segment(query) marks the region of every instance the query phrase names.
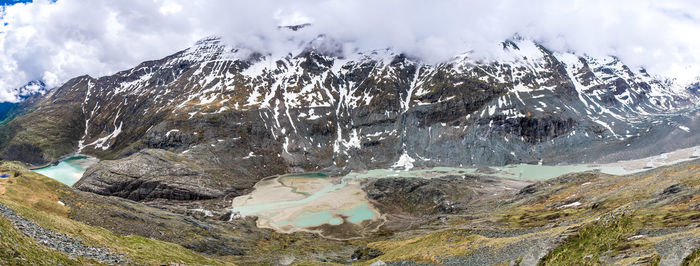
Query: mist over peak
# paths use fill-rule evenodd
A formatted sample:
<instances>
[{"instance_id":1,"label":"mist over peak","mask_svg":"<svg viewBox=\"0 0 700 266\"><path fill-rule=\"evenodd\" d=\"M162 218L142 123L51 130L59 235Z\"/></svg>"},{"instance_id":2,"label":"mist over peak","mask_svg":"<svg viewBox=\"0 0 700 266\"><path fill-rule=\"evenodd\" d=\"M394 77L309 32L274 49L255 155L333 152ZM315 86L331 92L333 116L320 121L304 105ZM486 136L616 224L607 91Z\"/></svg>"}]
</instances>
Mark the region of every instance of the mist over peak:
<instances>
[{"instance_id":1,"label":"mist over peak","mask_svg":"<svg viewBox=\"0 0 700 266\"><path fill-rule=\"evenodd\" d=\"M206 1L99 1L67 0L55 1L42 0L31 3L20 3L3 8L0 27L0 90L14 89L31 80L44 80L49 87L54 87L73 77L81 75L102 76L187 48L205 36L220 36L222 43L259 53L276 55L300 52L310 44L335 55L389 48L400 53L432 63L448 60L457 55L469 53L471 57L487 60L497 59L500 53L499 43L515 37L530 39L552 51L569 52L596 57L616 56L632 67L643 67L651 73L686 81L695 80L700 51L696 44L700 38L700 26L695 18L700 17L700 5L691 1L588 1L584 2L547 0L528 2L506 0L485 2L452 0L436 2L412 1L340 1L330 0L308 1ZM332 41L318 42L319 38Z\"/></svg>"}]
</instances>

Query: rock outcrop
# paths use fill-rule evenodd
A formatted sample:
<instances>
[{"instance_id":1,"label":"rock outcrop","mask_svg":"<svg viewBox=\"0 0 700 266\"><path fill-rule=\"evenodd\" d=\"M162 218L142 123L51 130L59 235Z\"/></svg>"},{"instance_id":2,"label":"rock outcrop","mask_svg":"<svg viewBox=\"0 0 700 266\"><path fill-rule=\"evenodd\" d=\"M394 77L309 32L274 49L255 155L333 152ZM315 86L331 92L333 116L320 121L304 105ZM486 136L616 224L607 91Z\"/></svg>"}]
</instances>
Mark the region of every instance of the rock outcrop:
<instances>
[{"instance_id":1,"label":"rock outcrop","mask_svg":"<svg viewBox=\"0 0 700 266\"><path fill-rule=\"evenodd\" d=\"M178 160L178 155L162 150L144 150L124 160L98 162L85 173L83 178L74 185L75 189L111 196L117 196L137 201L142 200L162 199L179 200L199 200L217 198L225 195L226 191L224 185L213 185L208 183L218 181L211 177L202 169L185 160Z\"/></svg>"},{"instance_id":2,"label":"rock outcrop","mask_svg":"<svg viewBox=\"0 0 700 266\"><path fill-rule=\"evenodd\" d=\"M418 178L387 177L372 180L362 187L367 193L368 197L386 213L405 213L417 216L422 216L442 214L451 214L463 212L469 208L471 202L490 199L495 195L513 194L517 191L531 184L531 181L506 179L466 175L426 179Z\"/></svg>"}]
</instances>

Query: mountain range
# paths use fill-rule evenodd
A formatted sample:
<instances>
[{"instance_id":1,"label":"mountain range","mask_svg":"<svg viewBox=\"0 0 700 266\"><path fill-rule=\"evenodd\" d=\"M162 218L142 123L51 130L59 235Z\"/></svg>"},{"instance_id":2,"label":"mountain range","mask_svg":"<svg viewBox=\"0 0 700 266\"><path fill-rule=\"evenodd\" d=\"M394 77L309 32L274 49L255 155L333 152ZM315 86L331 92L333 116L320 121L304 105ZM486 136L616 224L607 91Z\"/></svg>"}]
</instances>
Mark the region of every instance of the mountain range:
<instances>
[{"instance_id":1,"label":"mountain range","mask_svg":"<svg viewBox=\"0 0 700 266\"><path fill-rule=\"evenodd\" d=\"M230 199L247 194L268 177L312 172L336 176L375 169L406 170L439 167L482 167L521 164L557 165L606 163L640 158L700 145L700 83L684 84L629 67L614 56L598 58L552 51L532 40L516 37L499 44L499 53L490 59L476 59L470 52L433 64L390 49L357 52L345 50L335 41L322 35L298 50L284 55L267 54L225 44L219 37L205 38L183 51L104 77L79 76L51 90L38 81L16 90L22 101L9 107L0 128L0 160L25 162L25 167L47 166L78 153L100 158L72 188L56 189L50 200L60 200L62 207L51 205L50 212L122 235L132 234L174 243L211 256L244 256L248 261L271 245L284 250L315 241L333 251L316 250L324 260L351 249L357 261L371 260L385 254L386 258L444 263L441 259L420 255L403 257L391 252L418 252L406 242L385 236L406 231L413 243L443 244L448 234L481 234L495 241L479 248L517 247L525 235L543 247L541 254L522 252L512 258L487 260L490 264L510 261L549 261L556 259L578 233L612 227L628 230L646 228L644 224L617 226L621 218L644 214L645 207L672 213L668 208L689 208L696 212L697 162L616 178L598 172L574 174L543 182L515 182L465 175L422 181L388 178L368 181L362 188L390 222L369 238L355 242L335 242L319 235L274 233L255 226L255 218L233 219ZM636 194L621 196L600 192L631 184L653 199L637 202ZM648 262L661 258L633 248L630 256ZM13 165L4 166L33 180L48 182ZM596 253L595 258L604 263L625 259ZM659 192L643 185L651 180L665 184ZM18 199L9 203L38 208L39 204ZM679 223L686 227L698 218L682 216ZM697 262L694 248L680 252ZM453 229L427 233L430 228Z\"/></svg>"},{"instance_id":2,"label":"mountain range","mask_svg":"<svg viewBox=\"0 0 700 266\"><path fill-rule=\"evenodd\" d=\"M341 56L333 41L320 37L298 53L278 58L231 47L214 37L201 40L192 47L159 60L145 62L133 68L100 78L77 77L43 95L39 94L24 102L17 112L21 114L0 129L0 157L6 160L17 160L36 165L51 163L76 151L112 161L99 164L75 187L102 194L130 195L132 199L165 198L175 190L178 198L214 198L243 193L264 177L277 174L326 170L336 172L382 168L408 169L415 167L527 164L593 163L638 158L700 144L697 136L700 95L695 86L684 86L652 76L642 69L632 70L614 57L596 58L553 52L534 42L521 38L505 41L497 61L477 61L464 54L439 64L427 64L387 49ZM141 161L152 166L183 171L175 175L178 182L162 182L164 173L134 179L140 168L127 166ZM169 158L152 165L153 155L145 149L157 149L168 153ZM172 168L176 161L185 167ZM142 189L145 182L154 190Z\"/></svg>"}]
</instances>

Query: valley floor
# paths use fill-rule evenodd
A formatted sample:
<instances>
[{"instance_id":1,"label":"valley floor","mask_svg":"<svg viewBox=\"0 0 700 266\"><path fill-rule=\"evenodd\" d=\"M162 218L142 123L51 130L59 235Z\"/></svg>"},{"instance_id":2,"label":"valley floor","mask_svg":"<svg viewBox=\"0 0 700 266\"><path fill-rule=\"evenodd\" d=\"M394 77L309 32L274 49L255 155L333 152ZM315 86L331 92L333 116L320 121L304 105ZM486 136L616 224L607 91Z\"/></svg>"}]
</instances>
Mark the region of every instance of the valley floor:
<instances>
[{"instance_id":1,"label":"valley floor","mask_svg":"<svg viewBox=\"0 0 700 266\"><path fill-rule=\"evenodd\" d=\"M231 216L161 209L116 197L108 197L74 190L58 182L27 170L22 165L5 162L0 167L14 174L12 178L0 179L0 232L0 264L59 264L68 265L114 263L153 264L182 263L194 265L241 264L370 264L380 262L393 265L436 264L460 265L516 264L520 265L631 264L694 265L700 262L700 159L688 161L628 175L616 176L594 171L567 174L550 180L509 183L514 189L492 190L505 184L506 179L459 173L431 178L404 178L400 177L366 178L357 188L366 193L368 202L382 215L383 222L359 236L336 240L321 236L318 232L341 232L327 228L285 233L258 227L261 218ZM325 184L296 185L295 193L308 193ZM292 178L282 182L289 186L300 180ZM89 255L99 250L100 256ZM346 230L358 229L348 226Z\"/></svg>"}]
</instances>

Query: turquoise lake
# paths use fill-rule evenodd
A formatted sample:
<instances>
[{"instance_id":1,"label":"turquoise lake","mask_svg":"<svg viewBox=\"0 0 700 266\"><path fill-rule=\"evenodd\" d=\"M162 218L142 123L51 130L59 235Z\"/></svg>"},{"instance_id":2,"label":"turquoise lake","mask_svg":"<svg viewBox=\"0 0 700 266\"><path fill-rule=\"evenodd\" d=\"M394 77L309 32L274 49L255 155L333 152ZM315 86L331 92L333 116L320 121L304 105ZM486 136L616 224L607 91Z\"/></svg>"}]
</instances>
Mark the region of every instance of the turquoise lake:
<instances>
[{"instance_id":1,"label":"turquoise lake","mask_svg":"<svg viewBox=\"0 0 700 266\"><path fill-rule=\"evenodd\" d=\"M347 221L355 224L361 223L362 221L374 219L376 215L369 207L367 203L363 203L348 211L338 210L326 210L315 212L306 211L297 216L296 218L290 221L280 221L279 224L282 225L292 224L298 227L308 227L319 226L324 224L339 225L343 223L343 219L337 217L339 214L347 217Z\"/></svg>"},{"instance_id":2,"label":"turquoise lake","mask_svg":"<svg viewBox=\"0 0 700 266\"><path fill-rule=\"evenodd\" d=\"M41 174L54 179L66 185L71 186L81 178L86 169L98 161L98 159L85 156L73 156L59 162L58 164L37 169L31 170L37 173Z\"/></svg>"}]
</instances>

